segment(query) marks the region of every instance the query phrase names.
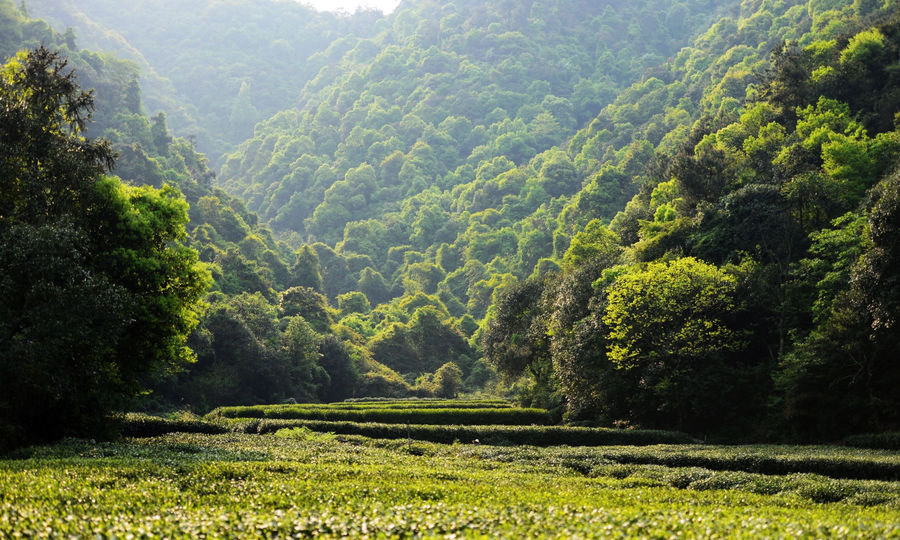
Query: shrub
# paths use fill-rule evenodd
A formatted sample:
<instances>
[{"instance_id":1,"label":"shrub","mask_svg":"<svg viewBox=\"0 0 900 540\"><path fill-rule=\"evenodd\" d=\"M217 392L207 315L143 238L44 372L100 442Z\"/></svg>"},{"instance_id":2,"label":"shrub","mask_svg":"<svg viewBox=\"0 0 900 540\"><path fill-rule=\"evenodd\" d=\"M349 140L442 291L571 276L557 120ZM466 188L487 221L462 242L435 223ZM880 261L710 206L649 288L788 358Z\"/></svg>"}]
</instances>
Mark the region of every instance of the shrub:
<instances>
[{"instance_id":1,"label":"shrub","mask_svg":"<svg viewBox=\"0 0 900 540\"><path fill-rule=\"evenodd\" d=\"M137 413L128 413L119 419L121 435L128 437L151 437L169 433L194 433L219 434L228 432L228 428L199 420L169 419Z\"/></svg>"},{"instance_id":2,"label":"shrub","mask_svg":"<svg viewBox=\"0 0 900 540\"><path fill-rule=\"evenodd\" d=\"M475 441L501 441L515 445L549 446L560 445L583 446L625 445L683 444L693 443L693 439L685 433L654 430L626 430L603 428L580 428L551 426L443 425L413 425L374 423L340 422L305 420L262 420L257 428L260 434L276 432L280 429L294 427L305 427L314 431L331 432L336 434L359 435L372 438L391 439L410 439L448 444L458 441L468 443Z\"/></svg>"},{"instance_id":3,"label":"shrub","mask_svg":"<svg viewBox=\"0 0 900 540\"><path fill-rule=\"evenodd\" d=\"M301 440L305 441L312 440L325 441L334 439L334 433L327 433L317 432L305 427L295 427L293 428L286 428L280 429L274 433L275 437L281 438Z\"/></svg>"},{"instance_id":4,"label":"shrub","mask_svg":"<svg viewBox=\"0 0 900 540\"><path fill-rule=\"evenodd\" d=\"M894 450L900 450L900 432L888 432L884 433L860 434L846 437L843 441L844 445L853 447L862 448Z\"/></svg>"},{"instance_id":5,"label":"shrub","mask_svg":"<svg viewBox=\"0 0 900 540\"><path fill-rule=\"evenodd\" d=\"M548 412L543 409L509 408L374 408L353 409L319 408L303 405L293 406L237 407L219 411L220 416L227 418L261 418L359 422L370 423L450 425L458 424L477 425L491 424L510 425L548 424L550 420Z\"/></svg>"}]
</instances>

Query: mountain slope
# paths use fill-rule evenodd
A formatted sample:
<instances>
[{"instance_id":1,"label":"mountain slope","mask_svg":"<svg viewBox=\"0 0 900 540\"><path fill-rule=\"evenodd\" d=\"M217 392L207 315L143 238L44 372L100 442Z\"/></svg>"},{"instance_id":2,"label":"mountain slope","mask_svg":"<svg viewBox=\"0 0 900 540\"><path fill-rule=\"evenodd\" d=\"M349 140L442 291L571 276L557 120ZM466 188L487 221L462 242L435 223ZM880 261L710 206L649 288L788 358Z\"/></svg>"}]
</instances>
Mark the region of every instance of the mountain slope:
<instances>
[{"instance_id":1,"label":"mountain slope","mask_svg":"<svg viewBox=\"0 0 900 540\"><path fill-rule=\"evenodd\" d=\"M376 12L364 12L349 17L317 12L296 2L263 1L251 3L233 0L207 0L192 3L179 0L130 2L125 10L120 2L109 0L31 0L28 4L31 15L49 20L61 32L72 27L83 47L111 52L136 62L141 66L147 105L152 113L165 111L176 134L195 137L199 148L215 163L221 155L252 134L255 123L293 105L303 85L328 61L326 56L309 59L316 53L324 51L342 37L371 34L379 17Z\"/></svg>"}]
</instances>

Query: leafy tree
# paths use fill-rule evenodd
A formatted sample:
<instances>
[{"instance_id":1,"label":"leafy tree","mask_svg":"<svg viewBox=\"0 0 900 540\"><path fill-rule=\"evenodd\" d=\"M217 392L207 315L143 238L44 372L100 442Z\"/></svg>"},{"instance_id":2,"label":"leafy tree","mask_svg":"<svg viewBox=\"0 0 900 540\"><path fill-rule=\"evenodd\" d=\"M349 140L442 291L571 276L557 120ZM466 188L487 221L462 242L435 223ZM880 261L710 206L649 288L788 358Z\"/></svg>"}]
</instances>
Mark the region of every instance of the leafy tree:
<instances>
[{"instance_id":1,"label":"leafy tree","mask_svg":"<svg viewBox=\"0 0 900 540\"><path fill-rule=\"evenodd\" d=\"M330 384L328 373L319 365L321 337L302 316L289 316L282 340L282 349L289 378L293 384L293 398L299 401L307 401L317 395L319 388Z\"/></svg>"},{"instance_id":2,"label":"leafy tree","mask_svg":"<svg viewBox=\"0 0 900 540\"><path fill-rule=\"evenodd\" d=\"M454 362L448 362L441 366L434 374L432 381L435 395L439 397L448 398L456 398L459 393L463 388L462 371Z\"/></svg>"},{"instance_id":3,"label":"leafy tree","mask_svg":"<svg viewBox=\"0 0 900 540\"><path fill-rule=\"evenodd\" d=\"M417 374L432 373L445 363L452 360L458 362L462 355L471 356L471 350L463 336L454 328L446 318L446 314L431 306L416 308L408 324L394 323L374 337L369 344L369 348L375 360L401 373L413 373Z\"/></svg>"},{"instance_id":4,"label":"leafy tree","mask_svg":"<svg viewBox=\"0 0 900 540\"><path fill-rule=\"evenodd\" d=\"M311 288L316 291L321 293L325 292L319 266L319 259L318 254L308 245L306 245L297 252L297 258L295 263L291 270L291 279L293 286L299 286Z\"/></svg>"},{"instance_id":5,"label":"leafy tree","mask_svg":"<svg viewBox=\"0 0 900 540\"><path fill-rule=\"evenodd\" d=\"M605 306L605 291L599 280L614 269L618 261L618 254L614 249L588 259L560 276L549 276L544 279L555 281L555 285L546 291L545 304L546 331L550 339L549 345L554 379L565 401L564 405L570 417L597 421L628 420L627 400L617 400L618 395L627 394L629 390L627 386L616 392L603 392L602 387L618 388L606 373L614 371L611 363L606 357L606 331L601 320Z\"/></svg>"},{"instance_id":6,"label":"leafy tree","mask_svg":"<svg viewBox=\"0 0 900 540\"><path fill-rule=\"evenodd\" d=\"M358 283L358 289L372 302L376 304L382 303L388 301L393 295L391 288L383 276L383 275L370 267L366 267L361 273Z\"/></svg>"},{"instance_id":7,"label":"leafy tree","mask_svg":"<svg viewBox=\"0 0 900 540\"><path fill-rule=\"evenodd\" d=\"M197 303L209 284L209 273L198 261L196 252L184 246L187 205L174 189L133 188L103 174L114 162L108 144L82 138L93 104L91 94L79 90L73 74L57 54L41 48L15 56L0 73L0 181L0 250L3 254L0 309L0 430L5 431L4 441L40 440L101 430L104 415L143 388L149 379L183 366L194 358L184 342L197 322Z\"/></svg>"},{"instance_id":8,"label":"leafy tree","mask_svg":"<svg viewBox=\"0 0 900 540\"><path fill-rule=\"evenodd\" d=\"M320 293L311 288L305 287L293 287L284 291L280 294L279 311L283 317L302 316L307 323L318 332L323 333L328 331L333 322L327 299Z\"/></svg>"},{"instance_id":9,"label":"leafy tree","mask_svg":"<svg viewBox=\"0 0 900 540\"><path fill-rule=\"evenodd\" d=\"M729 315L734 306L735 279L715 267L691 258L682 258L669 263L649 263L646 268L621 275L609 288L606 311L602 321L608 328L608 357L619 369L636 370L642 378L643 408L635 417L653 425L706 431L728 400L717 387L730 377L728 355L745 347L742 338L729 324Z\"/></svg>"},{"instance_id":10,"label":"leafy tree","mask_svg":"<svg viewBox=\"0 0 900 540\"><path fill-rule=\"evenodd\" d=\"M831 270L817 283L818 297L814 305L816 326L782 361L777 377L782 395L784 416L790 432L803 439L818 439L856 432L896 429L900 422L897 412L896 385L900 383L896 360L900 346L896 326L900 305L896 254L900 193L898 175L894 174L876 187L873 197L876 201L869 214L863 238L848 239L842 253L822 253L833 262L821 261ZM819 237L817 245L841 246L833 238L840 230ZM851 234L858 231L858 221L839 222ZM866 251L856 258L861 248ZM848 272L847 263L854 264ZM850 286L846 286L848 274Z\"/></svg>"},{"instance_id":11,"label":"leafy tree","mask_svg":"<svg viewBox=\"0 0 900 540\"><path fill-rule=\"evenodd\" d=\"M852 287L864 300L868 314L872 321L871 325L878 338L893 340L897 336L896 331L900 316L900 276L897 271L900 260L900 173L895 173L877 186L872 195L876 202L869 214L868 236L872 246L859 262L852 279Z\"/></svg>"},{"instance_id":12,"label":"leafy tree","mask_svg":"<svg viewBox=\"0 0 900 540\"><path fill-rule=\"evenodd\" d=\"M542 298L546 284L540 279L529 279L505 289L486 324L486 329L481 337L481 346L485 357L500 374L510 379L514 379L520 376L534 364L547 363L549 359L549 343L546 333L546 322L543 311Z\"/></svg>"},{"instance_id":13,"label":"leafy tree","mask_svg":"<svg viewBox=\"0 0 900 540\"><path fill-rule=\"evenodd\" d=\"M588 223L584 230L576 234L573 238L563 257L563 268L570 270L582 265L594 258L601 257L614 259L621 251L618 238L615 233L611 231L600 221L595 219Z\"/></svg>"},{"instance_id":14,"label":"leafy tree","mask_svg":"<svg viewBox=\"0 0 900 540\"><path fill-rule=\"evenodd\" d=\"M225 252L217 254L214 260L215 264L222 273L215 276L217 286L224 292L228 294L238 294L242 292L258 292L269 298L273 297L274 293L271 282L264 274L263 270L253 261L249 261L234 247Z\"/></svg>"},{"instance_id":15,"label":"leafy tree","mask_svg":"<svg viewBox=\"0 0 900 540\"><path fill-rule=\"evenodd\" d=\"M189 343L197 355L197 361L189 371L181 373L160 385L155 391L172 402L201 410L207 410L217 406L256 403L267 401L274 397L282 398L286 378L273 369L276 365L277 357L268 349L261 336L254 334L245 318L249 313L242 314L223 298L216 298L201 319L199 326L192 336Z\"/></svg>"},{"instance_id":16,"label":"leafy tree","mask_svg":"<svg viewBox=\"0 0 900 540\"><path fill-rule=\"evenodd\" d=\"M358 313L365 314L371 312L371 306L369 301L365 294L357 291L355 291L339 295L337 299L338 303L338 308L342 316L345 316L352 313Z\"/></svg>"},{"instance_id":17,"label":"leafy tree","mask_svg":"<svg viewBox=\"0 0 900 540\"><path fill-rule=\"evenodd\" d=\"M443 271L439 266L428 263L415 263L408 266L403 274L402 278L403 286L407 294L414 294L418 292L423 292L427 294L431 294L435 293L439 282L443 279L445 275Z\"/></svg>"},{"instance_id":18,"label":"leafy tree","mask_svg":"<svg viewBox=\"0 0 900 540\"><path fill-rule=\"evenodd\" d=\"M321 387L318 391L319 398L324 402L333 402L343 400L354 396L360 377L359 368L347 345L335 336L329 335L323 337L319 345L319 358L318 363L327 375L327 380L324 380Z\"/></svg>"},{"instance_id":19,"label":"leafy tree","mask_svg":"<svg viewBox=\"0 0 900 540\"><path fill-rule=\"evenodd\" d=\"M574 165L563 152L553 152L548 159L545 160L541 168L539 176L539 181L541 186L549 196L556 197L573 192L580 184Z\"/></svg>"},{"instance_id":20,"label":"leafy tree","mask_svg":"<svg viewBox=\"0 0 900 540\"><path fill-rule=\"evenodd\" d=\"M168 130L166 120L166 114L160 111L152 120L151 132L152 142L157 153L162 156L168 156L169 152L169 148L173 140Z\"/></svg>"}]
</instances>

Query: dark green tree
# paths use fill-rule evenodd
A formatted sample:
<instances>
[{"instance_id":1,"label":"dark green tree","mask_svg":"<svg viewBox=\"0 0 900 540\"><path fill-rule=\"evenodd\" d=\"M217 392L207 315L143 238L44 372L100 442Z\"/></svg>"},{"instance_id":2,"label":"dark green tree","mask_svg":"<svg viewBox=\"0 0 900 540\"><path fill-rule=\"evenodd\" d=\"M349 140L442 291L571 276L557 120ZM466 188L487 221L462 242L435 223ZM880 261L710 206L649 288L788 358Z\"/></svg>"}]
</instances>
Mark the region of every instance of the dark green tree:
<instances>
[{"instance_id":1,"label":"dark green tree","mask_svg":"<svg viewBox=\"0 0 900 540\"><path fill-rule=\"evenodd\" d=\"M445 363L451 361L459 362L459 358L465 355L471 357L472 351L463 336L446 320L446 316L432 305L416 308L408 324L395 323L375 336L368 346L375 360L401 373L412 373L417 374L432 373Z\"/></svg>"},{"instance_id":2,"label":"dark green tree","mask_svg":"<svg viewBox=\"0 0 900 540\"><path fill-rule=\"evenodd\" d=\"M728 356L746 347L741 335L730 325L730 314L734 307L735 279L715 267L692 258L682 258L669 263L652 263L618 277L608 290L606 311L602 321L607 328L608 358L618 369L636 370L641 379L640 410L634 411L634 419L643 424L702 432L721 427L715 423L721 419L724 410L734 410L737 404L728 403L728 394L720 391L734 383L737 366L731 364Z\"/></svg>"},{"instance_id":3,"label":"dark green tree","mask_svg":"<svg viewBox=\"0 0 900 540\"><path fill-rule=\"evenodd\" d=\"M297 253L297 260L291 270L291 278L292 286L299 286L311 288L323 294L324 290L318 255L309 245L304 245Z\"/></svg>"},{"instance_id":4,"label":"dark green tree","mask_svg":"<svg viewBox=\"0 0 900 540\"><path fill-rule=\"evenodd\" d=\"M369 301L365 294L355 291L339 295L337 299L341 317L353 313L368 314L371 310L371 306Z\"/></svg>"},{"instance_id":5,"label":"dark green tree","mask_svg":"<svg viewBox=\"0 0 900 540\"><path fill-rule=\"evenodd\" d=\"M327 379L323 383L318 392L319 398L324 402L333 402L343 400L354 396L360 376L360 371L349 350L347 345L333 335L326 335L319 343L319 364L327 374Z\"/></svg>"},{"instance_id":6,"label":"dark green tree","mask_svg":"<svg viewBox=\"0 0 900 540\"><path fill-rule=\"evenodd\" d=\"M542 302L545 284L541 278L532 278L507 288L501 295L487 323L486 328L481 338L481 346L485 357L497 370L500 374L510 379L515 379L530 369L536 377L542 368L549 364L549 344Z\"/></svg>"},{"instance_id":7,"label":"dark green tree","mask_svg":"<svg viewBox=\"0 0 900 540\"><path fill-rule=\"evenodd\" d=\"M196 252L184 246L187 205L174 189L133 188L102 174L114 164L109 145L82 137L93 106L92 94L80 91L64 60L43 47L14 57L0 72L0 314L0 430L6 443L102 431L105 414L145 387L148 380L183 366L194 358L184 343L197 321L197 303L209 284L209 273L198 261Z\"/></svg>"},{"instance_id":8,"label":"dark green tree","mask_svg":"<svg viewBox=\"0 0 900 540\"><path fill-rule=\"evenodd\" d=\"M169 133L166 120L166 113L160 112L152 118L151 132L152 140L155 149L158 154L162 156L168 156L169 152L169 147L174 139Z\"/></svg>"},{"instance_id":9,"label":"dark green tree","mask_svg":"<svg viewBox=\"0 0 900 540\"><path fill-rule=\"evenodd\" d=\"M358 283L358 288L372 303L377 304L388 301L393 295L391 288L381 273L378 272L370 267L366 267L361 273Z\"/></svg>"},{"instance_id":10,"label":"dark green tree","mask_svg":"<svg viewBox=\"0 0 900 540\"><path fill-rule=\"evenodd\" d=\"M434 392L437 397L450 398L456 398L463 386L462 371L454 362L448 362L440 367L434 374L432 381Z\"/></svg>"},{"instance_id":11,"label":"dark green tree","mask_svg":"<svg viewBox=\"0 0 900 540\"><path fill-rule=\"evenodd\" d=\"M894 174L876 187L872 194L875 203L869 213L867 227L863 238L845 242L844 253L825 253L819 262L831 270L817 283L818 299L814 306L817 325L782 362L777 377L782 393L782 409L790 432L801 439L812 440L835 437L855 432L890 430L900 427L896 387L900 382L897 359L900 348L897 326L900 315L900 258L897 247L900 228L900 175ZM835 280L848 275L844 260L858 252L861 243L866 250L849 271L849 283ZM845 226L852 235L854 221ZM830 239L823 235L818 242L823 244Z\"/></svg>"},{"instance_id":12,"label":"dark green tree","mask_svg":"<svg viewBox=\"0 0 900 540\"><path fill-rule=\"evenodd\" d=\"M302 316L317 332L323 333L328 332L333 322L330 309L326 298L320 293L311 288L305 287L293 287L281 293L280 298L279 309L282 317Z\"/></svg>"}]
</instances>

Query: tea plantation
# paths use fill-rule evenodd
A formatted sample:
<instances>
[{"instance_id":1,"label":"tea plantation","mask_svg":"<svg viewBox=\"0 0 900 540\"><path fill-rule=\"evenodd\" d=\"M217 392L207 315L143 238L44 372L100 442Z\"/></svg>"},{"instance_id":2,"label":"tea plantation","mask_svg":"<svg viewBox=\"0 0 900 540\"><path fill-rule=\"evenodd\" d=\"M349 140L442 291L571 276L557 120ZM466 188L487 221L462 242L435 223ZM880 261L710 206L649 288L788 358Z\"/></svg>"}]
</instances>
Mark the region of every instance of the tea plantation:
<instances>
[{"instance_id":1,"label":"tea plantation","mask_svg":"<svg viewBox=\"0 0 900 540\"><path fill-rule=\"evenodd\" d=\"M166 422L132 415L126 421L127 430L161 433L168 427L181 431L108 443L74 440L21 450L0 460L0 538L184 538L213 537L269 538L308 537L467 537L480 538L571 537L900 537L900 453L889 451L829 447L739 446L721 447L693 444L651 444L651 437L683 437L663 432L639 432L635 444L589 446L515 445L496 433L492 444L463 440L442 444L407 438L380 438L319 432L301 424L260 432L265 422L303 422L307 420L249 420L217 411L218 422ZM498 430L536 432L564 428L506 425ZM461 426L433 424L431 430L457 429ZM455 408L454 403L445 403L435 409Z\"/></svg>"}]
</instances>

